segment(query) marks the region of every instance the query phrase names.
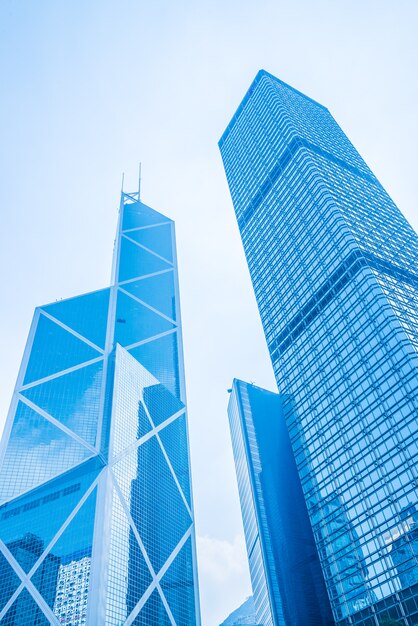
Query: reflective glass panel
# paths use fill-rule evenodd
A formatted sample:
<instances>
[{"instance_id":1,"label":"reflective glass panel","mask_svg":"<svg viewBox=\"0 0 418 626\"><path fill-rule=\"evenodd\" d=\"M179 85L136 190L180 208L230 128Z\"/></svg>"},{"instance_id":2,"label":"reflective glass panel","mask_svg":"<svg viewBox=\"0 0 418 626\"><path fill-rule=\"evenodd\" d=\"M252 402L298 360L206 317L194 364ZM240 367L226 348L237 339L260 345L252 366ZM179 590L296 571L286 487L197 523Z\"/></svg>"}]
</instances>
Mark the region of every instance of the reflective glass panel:
<instances>
[{"instance_id":1,"label":"reflective glass panel","mask_svg":"<svg viewBox=\"0 0 418 626\"><path fill-rule=\"evenodd\" d=\"M192 556L192 551L191 538L189 538L178 554L162 579L161 586L177 626L190 626L190 616L195 614L195 602L192 565L193 561Z\"/></svg>"},{"instance_id":2,"label":"reflective glass panel","mask_svg":"<svg viewBox=\"0 0 418 626\"><path fill-rule=\"evenodd\" d=\"M118 290L115 333L115 341L119 343L123 346L127 346L168 331L174 329L174 324L159 315L129 296Z\"/></svg>"},{"instance_id":3,"label":"reflective glass panel","mask_svg":"<svg viewBox=\"0 0 418 626\"><path fill-rule=\"evenodd\" d=\"M123 506L115 489L113 493L109 560L108 587L107 599L106 622L107 626L118 626L125 621L140 599L152 581L152 577L149 571Z\"/></svg>"},{"instance_id":4,"label":"reflective glass panel","mask_svg":"<svg viewBox=\"0 0 418 626\"><path fill-rule=\"evenodd\" d=\"M34 625L38 626L49 626L50 622L46 617L26 588L24 588L0 622L1 626L30 626Z\"/></svg>"},{"instance_id":5,"label":"reflective glass panel","mask_svg":"<svg viewBox=\"0 0 418 626\"><path fill-rule=\"evenodd\" d=\"M113 401L112 427L113 455L116 456L151 429L151 424L142 402L144 388L150 385L155 385L156 381L154 377L124 349L118 346L116 358L115 377Z\"/></svg>"},{"instance_id":6,"label":"reflective glass panel","mask_svg":"<svg viewBox=\"0 0 418 626\"><path fill-rule=\"evenodd\" d=\"M101 356L101 354L73 335L41 314L37 325L34 339L25 375L24 384L27 384L84 362Z\"/></svg>"},{"instance_id":7,"label":"reflective glass panel","mask_svg":"<svg viewBox=\"0 0 418 626\"><path fill-rule=\"evenodd\" d=\"M191 505L190 496L190 483L188 459L188 442L186 426L186 415L183 414L159 432L160 438L180 485L184 495L190 506Z\"/></svg>"},{"instance_id":8,"label":"reflective glass panel","mask_svg":"<svg viewBox=\"0 0 418 626\"><path fill-rule=\"evenodd\" d=\"M90 581L92 549L96 498L96 487L70 522L64 531L52 547L48 555L39 567L43 569L40 576L38 567L31 579L57 617L58 621L62 624L64 618L70 623L85 623L87 611L87 604Z\"/></svg>"},{"instance_id":9,"label":"reflective glass panel","mask_svg":"<svg viewBox=\"0 0 418 626\"><path fill-rule=\"evenodd\" d=\"M81 368L38 385L22 390L21 394L76 433L91 445L95 445L98 419L99 415L102 385L103 360L88 366Z\"/></svg>"},{"instance_id":10,"label":"reflective glass panel","mask_svg":"<svg viewBox=\"0 0 418 626\"><path fill-rule=\"evenodd\" d=\"M145 387L143 394L144 401L154 425L159 425L174 414L184 409L185 405L179 400L162 384L158 384Z\"/></svg>"},{"instance_id":11,"label":"reflective glass panel","mask_svg":"<svg viewBox=\"0 0 418 626\"><path fill-rule=\"evenodd\" d=\"M132 626L148 626L152 624L164 626L171 626L171 622L157 590L155 590L140 611L138 615L132 623Z\"/></svg>"},{"instance_id":12,"label":"reflective glass panel","mask_svg":"<svg viewBox=\"0 0 418 626\"><path fill-rule=\"evenodd\" d=\"M90 451L77 441L22 402L18 402L14 422L0 474L0 492L2 501L7 500L44 482L78 464L92 455Z\"/></svg>"},{"instance_id":13,"label":"reflective glass panel","mask_svg":"<svg viewBox=\"0 0 418 626\"><path fill-rule=\"evenodd\" d=\"M107 324L110 289L108 288L103 290L97 291L42 307L45 311L104 350L105 345Z\"/></svg>"},{"instance_id":14,"label":"reflective glass panel","mask_svg":"<svg viewBox=\"0 0 418 626\"><path fill-rule=\"evenodd\" d=\"M132 231L126 234L132 239L171 262L173 259L172 247L173 249L172 238L172 224L164 224L166 225Z\"/></svg>"},{"instance_id":15,"label":"reflective glass panel","mask_svg":"<svg viewBox=\"0 0 418 626\"><path fill-rule=\"evenodd\" d=\"M160 446L155 437L147 441L114 465L113 470L130 510L133 521L144 544L147 553L156 572L159 571L191 524L191 519L164 456ZM154 531L158 527L158 534Z\"/></svg>"},{"instance_id":16,"label":"reflective glass panel","mask_svg":"<svg viewBox=\"0 0 418 626\"><path fill-rule=\"evenodd\" d=\"M91 459L76 469L66 473L55 479L50 481L22 496L0 507L0 538L25 572L27 573L41 556L48 545L75 508L100 471L102 466L98 459Z\"/></svg>"},{"instance_id":17,"label":"reflective glass panel","mask_svg":"<svg viewBox=\"0 0 418 626\"><path fill-rule=\"evenodd\" d=\"M119 271L119 281L124 281L169 269L171 268L170 264L152 254L126 238L122 235L121 242L120 262Z\"/></svg>"},{"instance_id":18,"label":"reflective glass panel","mask_svg":"<svg viewBox=\"0 0 418 626\"><path fill-rule=\"evenodd\" d=\"M130 354L141 363L165 386L177 397L180 395L179 380L179 373L177 337L177 331L141 345L129 350Z\"/></svg>"},{"instance_id":19,"label":"reflective glass panel","mask_svg":"<svg viewBox=\"0 0 418 626\"><path fill-rule=\"evenodd\" d=\"M127 283L123 285L123 289L127 291L150 306L156 309L168 317L174 320L176 319L176 309L174 279L174 271L168 271L154 276Z\"/></svg>"},{"instance_id":20,"label":"reflective glass panel","mask_svg":"<svg viewBox=\"0 0 418 626\"><path fill-rule=\"evenodd\" d=\"M2 611L5 606L20 585L21 581L3 554L0 552L0 579L1 583L0 588L0 611Z\"/></svg>"},{"instance_id":21,"label":"reflective glass panel","mask_svg":"<svg viewBox=\"0 0 418 626\"><path fill-rule=\"evenodd\" d=\"M170 221L167 217L149 207L141 202L134 202L124 204L124 209L122 229L124 230L152 225L160 223L166 223Z\"/></svg>"}]
</instances>

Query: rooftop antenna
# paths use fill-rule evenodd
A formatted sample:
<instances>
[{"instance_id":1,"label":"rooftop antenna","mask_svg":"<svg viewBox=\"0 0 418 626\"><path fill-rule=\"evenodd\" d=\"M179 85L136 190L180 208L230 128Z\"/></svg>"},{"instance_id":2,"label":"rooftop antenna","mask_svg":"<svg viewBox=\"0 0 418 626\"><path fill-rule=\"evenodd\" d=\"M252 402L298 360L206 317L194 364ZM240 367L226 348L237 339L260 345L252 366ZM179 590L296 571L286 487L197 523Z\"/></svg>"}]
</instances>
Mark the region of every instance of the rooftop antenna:
<instances>
[{"instance_id":1,"label":"rooftop antenna","mask_svg":"<svg viewBox=\"0 0 418 626\"><path fill-rule=\"evenodd\" d=\"M123 193L124 189L124 172L122 172L121 188L121 193Z\"/></svg>"},{"instance_id":2,"label":"rooftop antenna","mask_svg":"<svg viewBox=\"0 0 418 626\"><path fill-rule=\"evenodd\" d=\"M139 164L138 181L138 201L140 200L141 182L141 161Z\"/></svg>"}]
</instances>

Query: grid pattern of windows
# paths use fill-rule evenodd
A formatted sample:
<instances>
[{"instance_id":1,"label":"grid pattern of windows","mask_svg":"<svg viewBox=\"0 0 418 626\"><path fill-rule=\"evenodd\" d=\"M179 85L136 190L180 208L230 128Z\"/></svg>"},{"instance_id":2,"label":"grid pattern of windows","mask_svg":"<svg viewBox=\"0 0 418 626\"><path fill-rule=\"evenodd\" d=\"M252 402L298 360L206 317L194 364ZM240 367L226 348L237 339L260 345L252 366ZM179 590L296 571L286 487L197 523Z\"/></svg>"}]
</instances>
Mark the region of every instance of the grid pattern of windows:
<instances>
[{"instance_id":1,"label":"grid pattern of windows","mask_svg":"<svg viewBox=\"0 0 418 626\"><path fill-rule=\"evenodd\" d=\"M142 203L138 195L123 194L114 265L113 287L48 305L36 310L5 431L0 467L0 624L91 626L154 625L191 626L200 624L197 590L193 516L191 499L187 423L184 389L174 230L172 221Z\"/></svg>"},{"instance_id":2,"label":"grid pattern of windows","mask_svg":"<svg viewBox=\"0 0 418 626\"><path fill-rule=\"evenodd\" d=\"M91 560L88 556L83 558L76 559L65 565L61 565L58 573L57 590L54 608L54 612L61 624L71 624L75 626L86 626L86 620L87 602Z\"/></svg>"},{"instance_id":3,"label":"grid pattern of windows","mask_svg":"<svg viewBox=\"0 0 418 626\"><path fill-rule=\"evenodd\" d=\"M274 609L271 605L272 600L270 596L271 592L267 577L268 568L260 539L260 532L263 533L267 529L259 527L260 522L257 518L258 514L257 507L263 504L262 494L258 491L255 483L252 465L257 462L257 447L253 437L252 446L248 439L247 425L251 418L251 413L245 419L241 396L243 385L234 385L233 392L231 396L228 408L228 412L241 507L250 571L257 622L266 626L274 626ZM279 595L277 599L281 610L281 600ZM284 624L282 615L280 624Z\"/></svg>"},{"instance_id":4,"label":"grid pattern of windows","mask_svg":"<svg viewBox=\"0 0 418 626\"><path fill-rule=\"evenodd\" d=\"M417 593L418 554L416 537L418 521L417 373L418 319L417 236L326 109L265 72L261 70L219 143L263 325L280 391L290 397L294 411L288 414L288 427L334 615L338 625L378 626L388 615L403 626L418 624Z\"/></svg>"},{"instance_id":5,"label":"grid pattern of windows","mask_svg":"<svg viewBox=\"0 0 418 626\"><path fill-rule=\"evenodd\" d=\"M256 613L258 623L270 626L292 624L296 626L330 626L333 622L329 603L299 478L292 452L283 411L285 398L239 380L234 380L228 410L244 527Z\"/></svg>"}]
</instances>

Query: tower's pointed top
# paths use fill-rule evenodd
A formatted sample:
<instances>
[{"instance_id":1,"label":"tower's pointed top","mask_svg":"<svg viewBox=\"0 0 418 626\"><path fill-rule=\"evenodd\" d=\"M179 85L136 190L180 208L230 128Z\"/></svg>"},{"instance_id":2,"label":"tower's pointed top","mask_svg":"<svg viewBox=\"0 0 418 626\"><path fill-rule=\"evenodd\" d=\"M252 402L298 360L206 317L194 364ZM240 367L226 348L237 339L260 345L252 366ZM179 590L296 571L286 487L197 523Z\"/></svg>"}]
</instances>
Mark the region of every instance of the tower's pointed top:
<instances>
[{"instance_id":1,"label":"tower's pointed top","mask_svg":"<svg viewBox=\"0 0 418 626\"><path fill-rule=\"evenodd\" d=\"M140 200L141 184L141 174L142 164L140 161L139 165L138 180L138 201Z\"/></svg>"}]
</instances>

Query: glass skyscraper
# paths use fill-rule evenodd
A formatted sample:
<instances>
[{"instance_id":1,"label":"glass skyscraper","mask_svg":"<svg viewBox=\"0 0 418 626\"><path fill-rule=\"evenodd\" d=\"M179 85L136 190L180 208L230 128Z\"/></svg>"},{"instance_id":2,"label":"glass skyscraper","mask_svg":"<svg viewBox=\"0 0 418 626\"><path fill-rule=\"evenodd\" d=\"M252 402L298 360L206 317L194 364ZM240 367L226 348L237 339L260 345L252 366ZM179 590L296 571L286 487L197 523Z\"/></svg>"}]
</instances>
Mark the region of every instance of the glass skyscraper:
<instances>
[{"instance_id":1,"label":"glass skyscraper","mask_svg":"<svg viewBox=\"0 0 418 626\"><path fill-rule=\"evenodd\" d=\"M176 256L173 221L140 202L139 194L122 193L111 287L37 308L34 316L2 442L0 478L0 625L135 626L187 626L200 624L196 568L192 497L191 491Z\"/></svg>"},{"instance_id":2,"label":"glass skyscraper","mask_svg":"<svg viewBox=\"0 0 418 626\"><path fill-rule=\"evenodd\" d=\"M334 624L317 552L286 425L284 412L292 407L285 397L235 379L233 383L228 409L231 436L235 462L257 623L263 626L329 626Z\"/></svg>"},{"instance_id":3,"label":"glass skyscraper","mask_svg":"<svg viewBox=\"0 0 418 626\"><path fill-rule=\"evenodd\" d=\"M417 537L418 448L417 444L418 286L417 255L418 237L325 107L265 72L260 70L230 122L219 144L276 379L280 392L292 399L293 411L286 411L288 429L336 624L374 626L389 623L407 626L418 624Z\"/></svg>"}]
</instances>

